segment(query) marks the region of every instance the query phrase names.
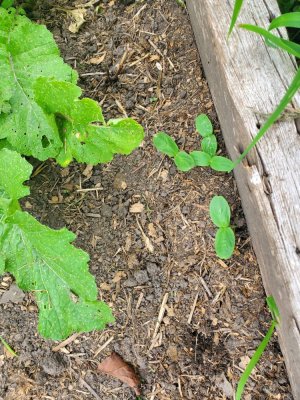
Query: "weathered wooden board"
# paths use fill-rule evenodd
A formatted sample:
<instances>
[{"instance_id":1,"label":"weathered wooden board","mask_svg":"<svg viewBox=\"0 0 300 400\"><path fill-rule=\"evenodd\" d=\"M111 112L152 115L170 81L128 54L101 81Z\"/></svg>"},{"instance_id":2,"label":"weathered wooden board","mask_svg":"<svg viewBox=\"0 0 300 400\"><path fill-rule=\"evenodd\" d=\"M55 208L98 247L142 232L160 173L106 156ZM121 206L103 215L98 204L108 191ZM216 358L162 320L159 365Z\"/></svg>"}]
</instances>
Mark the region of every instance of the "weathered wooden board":
<instances>
[{"instance_id":1,"label":"weathered wooden board","mask_svg":"<svg viewBox=\"0 0 300 400\"><path fill-rule=\"evenodd\" d=\"M273 295L279 307L281 315L281 322L278 332L282 351L284 355L295 400L300 400L300 131L294 119L276 124L259 143L242 165L236 168L235 175L256 254L259 262L267 295ZM296 63L294 58L281 51L267 47L260 36L237 28L227 44L226 37L233 8L234 0L186 0L202 62L218 114L228 151L232 159L236 159L242 150L247 146L258 131L258 127L264 120L263 114L269 114L275 109L293 78L296 70ZM267 27L272 16L280 14L275 0L254 0L245 3L239 21ZM292 106L300 109L300 93L295 96ZM286 32L280 31L285 36Z\"/></svg>"}]
</instances>

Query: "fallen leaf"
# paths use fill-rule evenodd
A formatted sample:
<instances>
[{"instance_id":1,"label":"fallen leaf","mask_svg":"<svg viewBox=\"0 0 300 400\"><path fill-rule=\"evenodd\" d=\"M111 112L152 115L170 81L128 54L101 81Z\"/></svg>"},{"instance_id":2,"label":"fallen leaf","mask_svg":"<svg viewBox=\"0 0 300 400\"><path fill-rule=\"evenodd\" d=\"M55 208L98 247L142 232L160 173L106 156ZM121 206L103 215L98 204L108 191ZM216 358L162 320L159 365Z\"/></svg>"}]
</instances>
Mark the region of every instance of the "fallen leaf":
<instances>
[{"instance_id":1,"label":"fallen leaf","mask_svg":"<svg viewBox=\"0 0 300 400\"><path fill-rule=\"evenodd\" d=\"M84 17L85 17L87 11L83 8L77 8L79 9L71 10L67 10L67 12L71 17L74 21L74 22L70 24L68 28L70 32L75 33L77 33L85 21Z\"/></svg>"},{"instance_id":2,"label":"fallen leaf","mask_svg":"<svg viewBox=\"0 0 300 400\"><path fill-rule=\"evenodd\" d=\"M143 204L141 203L136 203L131 206L129 211L132 213L139 213L143 212L144 208L145 208Z\"/></svg>"},{"instance_id":3,"label":"fallen leaf","mask_svg":"<svg viewBox=\"0 0 300 400\"><path fill-rule=\"evenodd\" d=\"M106 358L103 362L98 365L98 371L102 372L113 377L115 377L125 383L130 387L133 388L138 397L141 393L139 387L140 383L140 379L135 372L132 366L127 363L116 353L112 353L109 357Z\"/></svg>"},{"instance_id":4,"label":"fallen leaf","mask_svg":"<svg viewBox=\"0 0 300 400\"><path fill-rule=\"evenodd\" d=\"M103 62L105 58L106 54L106 52L105 52L100 56L93 57L87 62L90 64L97 65Z\"/></svg>"}]
</instances>

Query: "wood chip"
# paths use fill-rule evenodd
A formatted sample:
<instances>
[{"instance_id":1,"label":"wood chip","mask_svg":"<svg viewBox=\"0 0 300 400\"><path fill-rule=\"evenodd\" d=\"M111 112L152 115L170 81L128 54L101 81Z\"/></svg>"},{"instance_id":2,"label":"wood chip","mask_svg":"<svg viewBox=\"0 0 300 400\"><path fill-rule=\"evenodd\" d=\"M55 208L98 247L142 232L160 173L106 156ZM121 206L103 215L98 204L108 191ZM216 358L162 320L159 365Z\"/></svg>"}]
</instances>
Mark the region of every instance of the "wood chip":
<instances>
[{"instance_id":1,"label":"wood chip","mask_svg":"<svg viewBox=\"0 0 300 400\"><path fill-rule=\"evenodd\" d=\"M136 203L131 206L129 211L132 213L141 213L143 212L145 207L144 206L142 203Z\"/></svg>"}]
</instances>

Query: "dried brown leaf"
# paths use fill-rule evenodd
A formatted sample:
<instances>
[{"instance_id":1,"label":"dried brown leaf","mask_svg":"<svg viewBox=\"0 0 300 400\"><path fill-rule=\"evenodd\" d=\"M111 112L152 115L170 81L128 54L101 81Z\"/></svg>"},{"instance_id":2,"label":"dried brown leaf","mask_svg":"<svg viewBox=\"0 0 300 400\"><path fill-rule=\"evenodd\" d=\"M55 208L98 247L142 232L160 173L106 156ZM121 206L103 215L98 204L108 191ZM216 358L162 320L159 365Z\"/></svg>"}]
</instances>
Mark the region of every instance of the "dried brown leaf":
<instances>
[{"instance_id":1,"label":"dried brown leaf","mask_svg":"<svg viewBox=\"0 0 300 400\"><path fill-rule=\"evenodd\" d=\"M103 362L98 365L98 371L99 371L116 378L127 384L129 387L133 388L138 397L141 393L139 387L140 383L140 379L135 372L132 366L127 363L116 353L112 353L109 357L106 358Z\"/></svg>"}]
</instances>

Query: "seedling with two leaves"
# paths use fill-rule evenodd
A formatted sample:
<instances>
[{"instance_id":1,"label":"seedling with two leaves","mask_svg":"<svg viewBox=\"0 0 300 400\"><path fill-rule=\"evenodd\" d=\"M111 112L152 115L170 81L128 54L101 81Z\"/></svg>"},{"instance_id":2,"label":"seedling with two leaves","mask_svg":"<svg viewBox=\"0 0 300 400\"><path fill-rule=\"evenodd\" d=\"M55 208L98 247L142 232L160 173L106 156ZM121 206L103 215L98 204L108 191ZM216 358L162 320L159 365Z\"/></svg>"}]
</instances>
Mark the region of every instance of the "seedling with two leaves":
<instances>
[{"instance_id":1,"label":"seedling with two leaves","mask_svg":"<svg viewBox=\"0 0 300 400\"><path fill-rule=\"evenodd\" d=\"M216 155L217 153L217 141L216 137L213 133L213 127L211 121L205 114L200 114L195 121L197 131L203 139L201 143L201 150L188 153L184 151L180 151L175 141L170 136L163 132L158 132L153 138L154 145L159 151L174 159L175 164L180 171L186 172L195 167L210 167L216 171L230 172L233 168L233 163L228 158Z\"/></svg>"},{"instance_id":2,"label":"seedling with two leaves","mask_svg":"<svg viewBox=\"0 0 300 400\"><path fill-rule=\"evenodd\" d=\"M233 230L230 225L231 213L229 205L225 198L222 196L214 196L210 204L210 216L213 222L218 228L215 239L215 250L218 257L222 259L227 259L231 257L233 253L235 245L235 235Z\"/></svg>"}]
</instances>

